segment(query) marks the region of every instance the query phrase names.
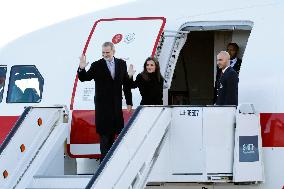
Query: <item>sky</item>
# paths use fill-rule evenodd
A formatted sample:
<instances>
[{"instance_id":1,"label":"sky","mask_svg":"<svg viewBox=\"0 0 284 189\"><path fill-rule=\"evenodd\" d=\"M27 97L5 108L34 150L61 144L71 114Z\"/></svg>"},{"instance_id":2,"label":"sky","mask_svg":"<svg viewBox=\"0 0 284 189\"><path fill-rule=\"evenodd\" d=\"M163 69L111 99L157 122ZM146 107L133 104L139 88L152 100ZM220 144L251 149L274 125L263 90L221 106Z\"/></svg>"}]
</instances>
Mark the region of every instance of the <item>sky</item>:
<instances>
[{"instance_id":1,"label":"sky","mask_svg":"<svg viewBox=\"0 0 284 189\"><path fill-rule=\"evenodd\" d=\"M4 46L4 45L21 36L36 30L59 22L74 17L91 12L109 7L118 5L132 1L133 0L0 0L0 48Z\"/></svg>"}]
</instances>

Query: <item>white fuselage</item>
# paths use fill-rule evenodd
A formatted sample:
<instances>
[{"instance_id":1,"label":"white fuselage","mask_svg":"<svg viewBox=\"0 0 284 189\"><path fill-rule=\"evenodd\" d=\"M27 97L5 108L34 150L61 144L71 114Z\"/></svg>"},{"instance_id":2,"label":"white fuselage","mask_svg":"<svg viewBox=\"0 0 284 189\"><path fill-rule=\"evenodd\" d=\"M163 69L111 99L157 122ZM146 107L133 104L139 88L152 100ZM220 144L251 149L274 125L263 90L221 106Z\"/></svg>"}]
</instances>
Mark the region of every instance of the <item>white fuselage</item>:
<instances>
[{"instance_id":1,"label":"white fuselage","mask_svg":"<svg viewBox=\"0 0 284 189\"><path fill-rule=\"evenodd\" d=\"M214 40L213 45L211 73L210 78L213 85L216 72L215 65L215 56L218 51L226 48L226 43L232 41L239 43L241 48L240 55L243 61L239 77L239 104L246 103L252 103L261 118L265 172L265 184L249 186L222 185L215 185L214 188L222 189L227 188L239 188L282 189L284 185L284 100L282 100L284 92L284 65L282 61L282 45L284 41L282 20L284 12L284 3L276 0L247 1L243 0L234 3L226 1L198 1L182 0L178 1L138 1L71 19L66 21L34 32L20 38L3 47L0 52L0 66L7 65L7 71L5 83L3 90L3 99L0 103L0 131L7 133L16 119L27 105L36 105L45 106L59 104L70 106L74 96L74 103L70 110L77 111L94 111L93 99L94 87L94 82L79 83L75 93L74 86L80 55L85 51L88 61L92 62L101 57L101 43L92 38L88 49L83 50L94 23L100 19L117 18L160 17L165 18L164 35L173 35L165 37L159 57L162 75L168 74L168 67L176 39L177 31L185 31L189 45L192 40L188 33L193 33L194 26L204 26L200 31L194 30L195 33L213 31ZM16 65L35 65L44 79L41 102L37 103L6 103L11 68ZM94 34L97 32L97 39L105 33L113 29L115 34L124 33L141 33L141 39L137 34L135 40L140 41L134 49L121 48L121 52L116 52L117 57L126 59L128 64L133 63L137 69L137 73L141 72L144 61L140 53L150 56L152 52L154 41L146 42L149 35L153 41L159 35L160 22L155 23L147 28L143 25L139 29L139 23L135 29L125 21L120 25L114 24L110 21L106 27L99 23ZM168 76L169 82L164 90L164 104L168 105L169 93L175 66L178 69L178 64L173 63L174 66ZM139 106L140 100L139 92L137 88L133 93L133 102L135 107ZM224 26L235 26L238 25L245 26L245 29L240 28L224 30ZM190 185L179 188L201 188L198 186ZM80 141L80 135L73 134L70 139L72 144L72 136L77 136L75 140ZM198 68L194 71L202 73L202 69ZM5 136L0 136L0 142L4 140ZM165 186L165 188L173 188L173 186ZM152 36L151 30L156 33ZM86 93L92 94L86 97ZM137 55L138 61L134 60ZM178 91L178 84L175 89ZM143 40L147 45L143 44Z\"/></svg>"}]
</instances>

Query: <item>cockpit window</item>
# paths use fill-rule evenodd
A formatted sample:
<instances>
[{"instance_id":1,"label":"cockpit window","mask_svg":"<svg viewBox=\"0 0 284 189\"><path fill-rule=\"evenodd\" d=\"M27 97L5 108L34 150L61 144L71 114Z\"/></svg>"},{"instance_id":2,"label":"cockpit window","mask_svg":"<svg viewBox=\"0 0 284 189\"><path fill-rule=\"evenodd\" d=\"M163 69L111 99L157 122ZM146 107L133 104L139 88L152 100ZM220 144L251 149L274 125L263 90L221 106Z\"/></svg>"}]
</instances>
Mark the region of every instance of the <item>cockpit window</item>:
<instances>
[{"instance_id":1,"label":"cockpit window","mask_svg":"<svg viewBox=\"0 0 284 189\"><path fill-rule=\"evenodd\" d=\"M41 101L44 82L44 80L37 68L34 66L29 66L13 66L11 69L9 83L8 94L7 99L7 103L38 103Z\"/></svg>"},{"instance_id":2,"label":"cockpit window","mask_svg":"<svg viewBox=\"0 0 284 189\"><path fill-rule=\"evenodd\" d=\"M4 90L6 76L7 68L6 66L1 66L0 64L0 103L2 102Z\"/></svg>"}]
</instances>

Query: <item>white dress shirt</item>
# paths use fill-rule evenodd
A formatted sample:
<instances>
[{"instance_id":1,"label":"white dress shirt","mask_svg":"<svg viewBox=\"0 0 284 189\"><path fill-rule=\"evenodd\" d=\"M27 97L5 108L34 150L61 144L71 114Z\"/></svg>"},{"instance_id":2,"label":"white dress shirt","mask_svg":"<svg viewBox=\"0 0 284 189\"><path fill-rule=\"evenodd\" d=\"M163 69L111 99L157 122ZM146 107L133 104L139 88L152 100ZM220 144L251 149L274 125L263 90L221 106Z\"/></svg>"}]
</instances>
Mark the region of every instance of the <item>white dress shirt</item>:
<instances>
[{"instance_id":1,"label":"white dress shirt","mask_svg":"<svg viewBox=\"0 0 284 189\"><path fill-rule=\"evenodd\" d=\"M235 59L230 60L230 66L232 67L236 64L237 60L237 58L233 58Z\"/></svg>"},{"instance_id":2,"label":"white dress shirt","mask_svg":"<svg viewBox=\"0 0 284 189\"><path fill-rule=\"evenodd\" d=\"M224 69L222 71L223 75L226 70L227 69L228 69L229 66L228 66Z\"/></svg>"}]
</instances>

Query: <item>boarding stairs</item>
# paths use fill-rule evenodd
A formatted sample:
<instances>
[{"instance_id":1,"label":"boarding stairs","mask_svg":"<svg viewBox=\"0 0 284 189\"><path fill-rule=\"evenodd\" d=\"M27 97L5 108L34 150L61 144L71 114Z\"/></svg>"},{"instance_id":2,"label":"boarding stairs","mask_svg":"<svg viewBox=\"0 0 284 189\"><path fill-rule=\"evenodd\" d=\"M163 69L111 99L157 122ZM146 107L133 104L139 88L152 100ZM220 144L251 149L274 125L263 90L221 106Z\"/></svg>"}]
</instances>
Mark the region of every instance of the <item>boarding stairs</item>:
<instances>
[{"instance_id":1,"label":"boarding stairs","mask_svg":"<svg viewBox=\"0 0 284 189\"><path fill-rule=\"evenodd\" d=\"M7 189L15 188L19 189L70 188L68 189L95 188L106 189L113 188L122 189L144 188L149 184L174 183L221 183L244 184L259 184L264 182L264 177L259 116L250 103L238 107L228 106L141 106L137 108L105 158L93 175L64 175L64 158L64 148L66 139L70 132L70 116L67 108L63 106L45 107L27 107L0 148L0 170L2 174L0 180L0 188Z\"/></svg>"}]
</instances>

